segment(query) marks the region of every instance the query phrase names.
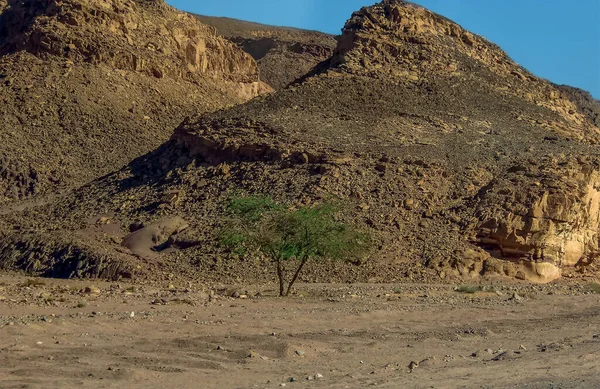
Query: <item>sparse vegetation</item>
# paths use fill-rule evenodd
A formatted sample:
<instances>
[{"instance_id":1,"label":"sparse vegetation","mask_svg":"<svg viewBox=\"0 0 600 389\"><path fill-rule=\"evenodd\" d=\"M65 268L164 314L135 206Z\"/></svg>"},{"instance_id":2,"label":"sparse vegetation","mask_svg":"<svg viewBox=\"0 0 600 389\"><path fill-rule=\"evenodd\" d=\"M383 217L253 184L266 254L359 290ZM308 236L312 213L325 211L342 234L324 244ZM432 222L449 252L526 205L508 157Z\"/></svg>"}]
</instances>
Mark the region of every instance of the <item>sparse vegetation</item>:
<instances>
[{"instance_id":1,"label":"sparse vegetation","mask_svg":"<svg viewBox=\"0 0 600 389\"><path fill-rule=\"evenodd\" d=\"M37 287L46 285L46 284L43 280L37 279L28 279L23 283L19 284L20 287Z\"/></svg>"},{"instance_id":2,"label":"sparse vegetation","mask_svg":"<svg viewBox=\"0 0 600 389\"><path fill-rule=\"evenodd\" d=\"M596 294L600 294L600 283L594 282L592 284L591 282L588 286L589 291Z\"/></svg>"},{"instance_id":3,"label":"sparse vegetation","mask_svg":"<svg viewBox=\"0 0 600 389\"><path fill-rule=\"evenodd\" d=\"M480 291L481 291L481 287L477 286L472 286L462 285L464 286L457 287L455 290L456 292L461 293L470 294L474 294Z\"/></svg>"},{"instance_id":4,"label":"sparse vegetation","mask_svg":"<svg viewBox=\"0 0 600 389\"><path fill-rule=\"evenodd\" d=\"M236 254L244 255L250 250L258 251L269 258L274 263L279 283L279 296L288 296L307 262L318 259L355 260L365 256L371 245L371 240L368 235L336 219L340 209L330 202L310 207L304 206L296 208L277 203L268 196L236 196L230 198L228 208L232 217L231 222L221 231L220 244ZM286 263L295 263L295 270L289 280L286 276Z\"/></svg>"}]
</instances>

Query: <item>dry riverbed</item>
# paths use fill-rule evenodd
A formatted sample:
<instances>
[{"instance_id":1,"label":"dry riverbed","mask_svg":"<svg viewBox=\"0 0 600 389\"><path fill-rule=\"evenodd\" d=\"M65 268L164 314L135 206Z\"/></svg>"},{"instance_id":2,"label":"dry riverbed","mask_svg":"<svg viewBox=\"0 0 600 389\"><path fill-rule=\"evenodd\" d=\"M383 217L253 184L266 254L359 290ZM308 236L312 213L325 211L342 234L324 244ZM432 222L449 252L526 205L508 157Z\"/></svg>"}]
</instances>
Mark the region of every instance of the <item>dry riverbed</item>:
<instances>
[{"instance_id":1,"label":"dry riverbed","mask_svg":"<svg viewBox=\"0 0 600 389\"><path fill-rule=\"evenodd\" d=\"M462 285L428 285L406 284L382 285L299 285L297 295L287 299L274 298L274 286L136 285L82 281L35 279L6 274L0 276L0 388L364 388L600 388L600 297L593 280L564 280L552 285L536 286L504 280L491 280L475 288L456 288Z\"/></svg>"}]
</instances>

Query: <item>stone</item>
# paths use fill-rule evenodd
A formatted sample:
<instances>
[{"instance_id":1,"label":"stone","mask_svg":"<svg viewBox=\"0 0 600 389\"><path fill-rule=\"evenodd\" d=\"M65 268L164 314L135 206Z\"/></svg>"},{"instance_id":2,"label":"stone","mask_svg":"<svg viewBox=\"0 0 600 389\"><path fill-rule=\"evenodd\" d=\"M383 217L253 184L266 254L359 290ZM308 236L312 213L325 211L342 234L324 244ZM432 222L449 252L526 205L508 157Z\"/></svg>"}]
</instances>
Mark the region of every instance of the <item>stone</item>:
<instances>
[{"instance_id":1,"label":"stone","mask_svg":"<svg viewBox=\"0 0 600 389\"><path fill-rule=\"evenodd\" d=\"M90 295L99 295L101 294L101 290L95 286L92 285L84 288L84 293Z\"/></svg>"},{"instance_id":2,"label":"stone","mask_svg":"<svg viewBox=\"0 0 600 389\"><path fill-rule=\"evenodd\" d=\"M514 301L518 303L520 303L524 301L524 298L519 295L518 295L515 291L512 296L509 300Z\"/></svg>"},{"instance_id":3,"label":"stone","mask_svg":"<svg viewBox=\"0 0 600 389\"><path fill-rule=\"evenodd\" d=\"M163 218L132 233L123 238L121 245L129 249L136 254L148 257L152 257L156 255L154 249L168 242L169 238L183 231L189 227L188 223L180 217L176 216L172 216Z\"/></svg>"},{"instance_id":4,"label":"stone","mask_svg":"<svg viewBox=\"0 0 600 389\"><path fill-rule=\"evenodd\" d=\"M415 201L412 199L406 199L404 202L404 208L408 210L411 210L415 208Z\"/></svg>"},{"instance_id":5,"label":"stone","mask_svg":"<svg viewBox=\"0 0 600 389\"><path fill-rule=\"evenodd\" d=\"M305 354L305 352L301 350L297 350L296 349L295 354L299 356L304 356Z\"/></svg>"}]
</instances>

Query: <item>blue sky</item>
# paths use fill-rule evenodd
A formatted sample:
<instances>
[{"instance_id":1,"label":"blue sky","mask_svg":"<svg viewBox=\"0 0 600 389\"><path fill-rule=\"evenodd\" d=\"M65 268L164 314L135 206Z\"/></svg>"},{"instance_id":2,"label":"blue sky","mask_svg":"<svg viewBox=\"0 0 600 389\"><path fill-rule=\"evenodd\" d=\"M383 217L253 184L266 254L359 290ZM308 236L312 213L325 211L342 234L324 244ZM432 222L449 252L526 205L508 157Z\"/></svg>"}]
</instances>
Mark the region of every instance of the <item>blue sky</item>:
<instances>
[{"instance_id":1,"label":"blue sky","mask_svg":"<svg viewBox=\"0 0 600 389\"><path fill-rule=\"evenodd\" d=\"M562 0L414 0L413 1L453 20L469 30L483 36L502 47L516 61L537 75L559 84L569 84L589 91L600 100L600 0L579 0L570 2ZM166 0L170 4L183 10L214 16L224 16L268 24L290 26L338 34L352 12L364 6L375 4L375 0L231 0L224 1L195 0Z\"/></svg>"}]
</instances>

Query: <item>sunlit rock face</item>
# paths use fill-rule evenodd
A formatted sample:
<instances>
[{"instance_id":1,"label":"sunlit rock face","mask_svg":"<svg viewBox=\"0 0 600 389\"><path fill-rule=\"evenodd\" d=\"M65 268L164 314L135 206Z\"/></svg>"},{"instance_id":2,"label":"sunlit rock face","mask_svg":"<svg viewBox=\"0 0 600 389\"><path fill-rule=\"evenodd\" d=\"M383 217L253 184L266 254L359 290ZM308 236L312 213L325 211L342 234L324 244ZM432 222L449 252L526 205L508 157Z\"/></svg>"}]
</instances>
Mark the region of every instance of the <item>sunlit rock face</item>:
<instances>
[{"instance_id":1,"label":"sunlit rock face","mask_svg":"<svg viewBox=\"0 0 600 389\"><path fill-rule=\"evenodd\" d=\"M218 37L214 28L201 23L193 17L166 5L163 0L149 1L115 0L62 0L40 1L9 1L4 7L3 25L0 29L0 54L23 49L41 57L50 55L66 57L74 61L83 61L95 64L102 63L118 69L138 71L158 77L169 77L188 78L197 73L214 77L237 83L255 85L253 91L258 92L258 67L250 56L226 40ZM251 88L246 88L242 93L249 96Z\"/></svg>"},{"instance_id":2,"label":"sunlit rock face","mask_svg":"<svg viewBox=\"0 0 600 389\"><path fill-rule=\"evenodd\" d=\"M545 159L535 166L516 166L503 176L494 180L482 195L478 208L478 216L482 222L478 234L478 242L495 250L495 256L508 259L526 259L533 263L548 263L560 268L589 264L597 258L599 250L600 206L600 175L598 169L598 161L587 158L564 158Z\"/></svg>"}]
</instances>

